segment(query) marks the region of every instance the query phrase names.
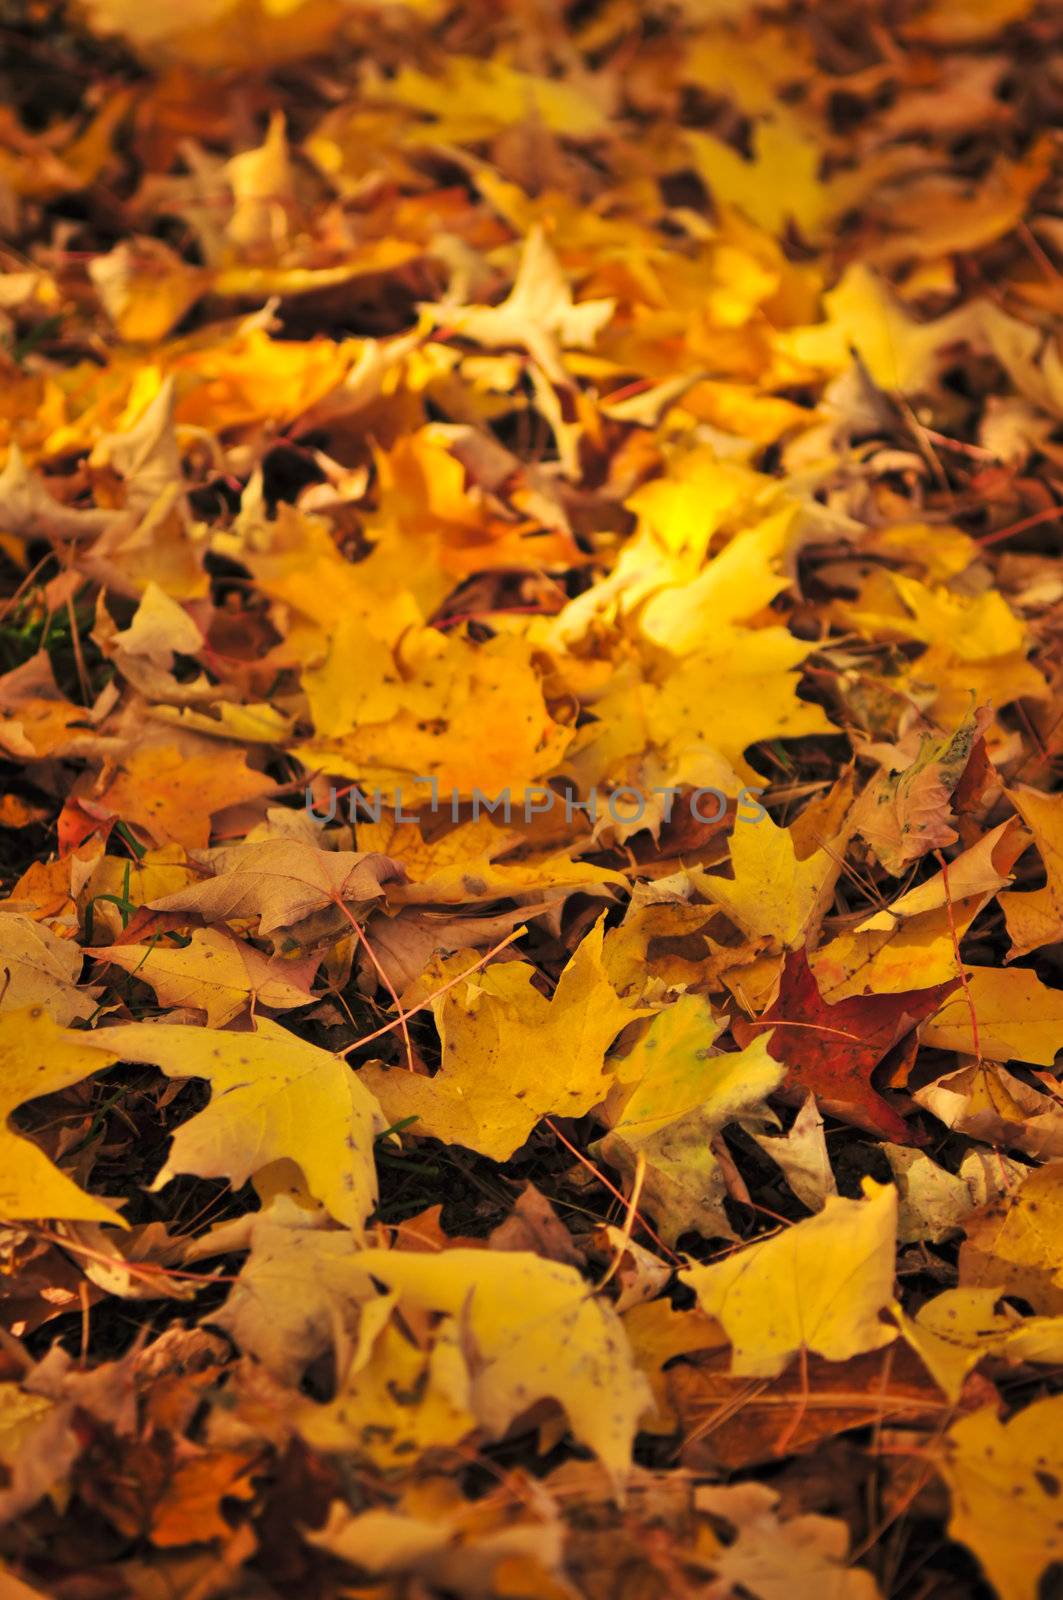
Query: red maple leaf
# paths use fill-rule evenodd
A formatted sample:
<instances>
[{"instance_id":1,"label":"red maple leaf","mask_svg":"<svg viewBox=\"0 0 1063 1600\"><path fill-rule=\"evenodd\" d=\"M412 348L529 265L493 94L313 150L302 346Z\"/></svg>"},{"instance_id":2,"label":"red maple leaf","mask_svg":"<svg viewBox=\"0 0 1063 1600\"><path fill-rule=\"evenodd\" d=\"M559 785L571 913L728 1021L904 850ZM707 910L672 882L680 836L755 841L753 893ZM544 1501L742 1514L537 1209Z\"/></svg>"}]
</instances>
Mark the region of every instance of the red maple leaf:
<instances>
[{"instance_id":1,"label":"red maple leaf","mask_svg":"<svg viewBox=\"0 0 1063 1600\"><path fill-rule=\"evenodd\" d=\"M804 951L791 951L786 960L777 999L755 1024L744 1020L733 1025L736 1039L744 1045L765 1027L776 1024L768 1052L790 1070L780 1092L787 1098L799 1098L811 1090L821 1109L834 1117L904 1144L922 1143L899 1114L871 1085L871 1074L887 1052L917 1024L935 1012L960 983L959 978L927 988L896 993L852 996L831 1005L823 1000Z\"/></svg>"}]
</instances>

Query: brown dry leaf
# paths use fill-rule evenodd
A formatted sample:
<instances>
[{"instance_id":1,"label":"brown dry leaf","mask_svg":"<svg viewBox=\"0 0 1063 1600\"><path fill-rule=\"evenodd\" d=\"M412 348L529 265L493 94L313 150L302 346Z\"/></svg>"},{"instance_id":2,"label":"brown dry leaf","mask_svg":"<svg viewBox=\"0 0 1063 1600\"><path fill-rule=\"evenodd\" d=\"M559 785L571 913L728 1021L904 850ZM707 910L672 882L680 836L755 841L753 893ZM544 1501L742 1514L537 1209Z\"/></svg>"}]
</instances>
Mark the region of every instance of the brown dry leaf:
<instances>
[{"instance_id":1,"label":"brown dry leaf","mask_svg":"<svg viewBox=\"0 0 1063 1600\"><path fill-rule=\"evenodd\" d=\"M895 1343L836 1363L810 1354L805 1372L791 1369L770 1380L739 1377L731 1372L725 1352L715 1352L673 1365L664 1375L664 1388L682 1439L682 1461L694 1471L739 1471L791 1454L805 1454L820 1441L863 1426L932 1425L945 1407L941 1393L912 1352Z\"/></svg>"},{"instance_id":2,"label":"brown dry leaf","mask_svg":"<svg viewBox=\"0 0 1063 1600\"><path fill-rule=\"evenodd\" d=\"M280 929L295 929L329 906L346 906L353 915L362 914L382 896L384 883L405 877L400 864L373 852L323 851L295 837L227 847L215 853L212 863L216 869L214 877L148 902L153 911L193 912L213 921L257 920L259 933L274 934Z\"/></svg>"},{"instance_id":3,"label":"brown dry leaf","mask_svg":"<svg viewBox=\"0 0 1063 1600\"><path fill-rule=\"evenodd\" d=\"M893 772L881 772L860 798L854 811L855 827L871 845L882 864L896 877L912 862L934 849L953 843L957 836L949 804L977 744L992 714L983 709L971 713L953 733L937 737L927 733L898 747L892 757Z\"/></svg>"}]
</instances>

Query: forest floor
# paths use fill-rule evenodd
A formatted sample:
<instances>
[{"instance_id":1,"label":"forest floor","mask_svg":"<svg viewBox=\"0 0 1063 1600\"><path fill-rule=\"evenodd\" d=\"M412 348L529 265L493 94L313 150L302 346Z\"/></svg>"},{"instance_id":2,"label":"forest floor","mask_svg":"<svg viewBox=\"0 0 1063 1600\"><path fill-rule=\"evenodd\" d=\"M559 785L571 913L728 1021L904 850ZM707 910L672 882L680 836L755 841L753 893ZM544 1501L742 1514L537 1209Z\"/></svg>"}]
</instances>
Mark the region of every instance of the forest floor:
<instances>
[{"instance_id":1,"label":"forest floor","mask_svg":"<svg viewBox=\"0 0 1063 1600\"><path fill-rule=\"evenodd\" d=\"M1048 1L416 0L8 2L0 45L0 1600L1049 1600L1063 1591L1063 877L1063 141L1063 14Z\"/></svg>"}]
</instances>

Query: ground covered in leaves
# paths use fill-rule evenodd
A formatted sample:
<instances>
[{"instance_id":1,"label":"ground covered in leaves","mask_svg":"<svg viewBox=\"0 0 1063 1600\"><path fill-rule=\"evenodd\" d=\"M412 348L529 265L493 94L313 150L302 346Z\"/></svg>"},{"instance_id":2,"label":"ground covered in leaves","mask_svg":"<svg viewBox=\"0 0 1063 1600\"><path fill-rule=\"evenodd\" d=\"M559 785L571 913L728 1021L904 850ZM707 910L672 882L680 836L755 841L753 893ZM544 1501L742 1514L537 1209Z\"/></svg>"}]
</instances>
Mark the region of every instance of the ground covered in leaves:
<instances>
[{"instance_id":1,"label":"ground covered in leaves","mask_svg":"<svg viewBox=\"0 0 1063 1600\"><path fill-rule=\"evenodd\" d=\"M353 0L92 0L80 11L9 0L0 45L0 1110L0 1595L5 1600L653 1600L657 1598L1046 1600L1063 1575L1063 1112L1053 1063L1063 1039L1063 806L1060 777L1063 466L1063 21L1048 0L753 4L745 0L424 0L408 9Z\"/></svg>"}]
</instances>

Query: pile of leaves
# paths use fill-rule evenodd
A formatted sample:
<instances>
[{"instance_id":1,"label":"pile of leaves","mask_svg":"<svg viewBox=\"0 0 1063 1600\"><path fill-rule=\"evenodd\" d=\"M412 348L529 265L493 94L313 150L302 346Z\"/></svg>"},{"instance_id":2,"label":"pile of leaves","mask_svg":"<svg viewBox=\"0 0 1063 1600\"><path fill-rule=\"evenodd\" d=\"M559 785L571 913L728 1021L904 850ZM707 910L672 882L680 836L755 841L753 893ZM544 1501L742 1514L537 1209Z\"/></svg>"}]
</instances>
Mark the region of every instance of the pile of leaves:
<instances>
[{"instance_id":1,"label":"pile of leaves","mask_svg":"<svg viewBox=\"0 0 1063 1600\"><path fill-rule=\"evenodd\" d=\"M79 9L11 0L0 67L0 888L0 1596L65 1600L481 1600L1047 1596L1063 1571L1063 1110L1053 1063L1062 1041L1063 291L1063 17L1050 0L778 0L423 0L406 8L357 0L89 0Z\"/></svg>"}]
</instances>

